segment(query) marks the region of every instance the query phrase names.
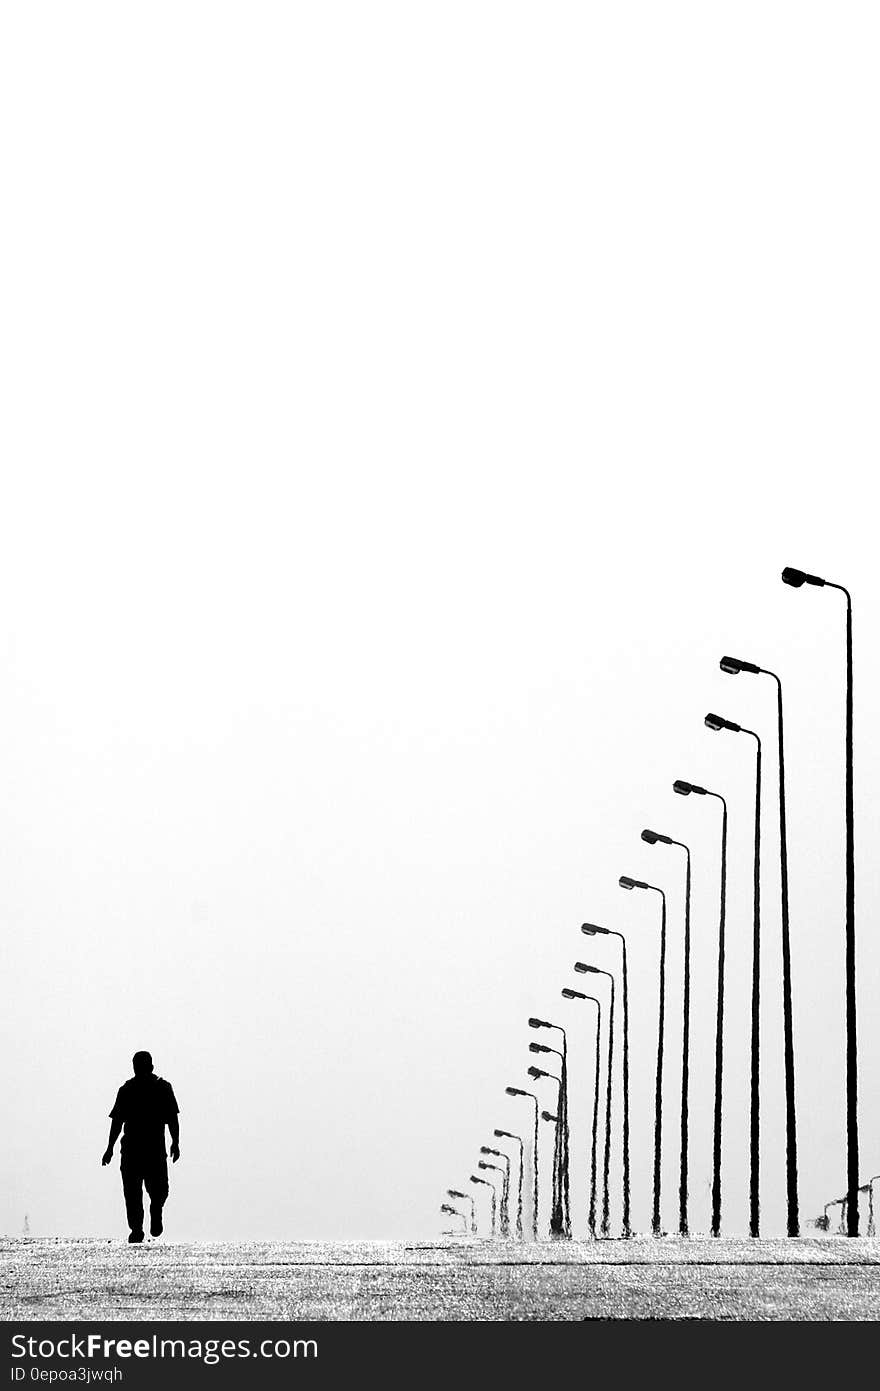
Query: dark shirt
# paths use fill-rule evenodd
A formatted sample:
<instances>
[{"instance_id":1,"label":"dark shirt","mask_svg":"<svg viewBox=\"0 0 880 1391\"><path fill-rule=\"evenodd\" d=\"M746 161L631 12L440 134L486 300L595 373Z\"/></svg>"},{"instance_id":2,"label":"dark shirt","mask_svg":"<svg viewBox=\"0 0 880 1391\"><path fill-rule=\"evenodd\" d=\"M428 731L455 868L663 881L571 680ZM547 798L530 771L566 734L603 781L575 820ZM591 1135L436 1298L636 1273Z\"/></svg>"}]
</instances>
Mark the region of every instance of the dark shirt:
<instances>
[{"instance_id":1,"label":"dark shirt","mask_svg":"<svg viewBox=\"0 0 880 1391\"><path fill-rule=\"evenodd\" d=\"M134 1150L165 1153L165 1125L175 1117L179 1110L171 1083L153 1074L131 1077L119 1089L115 1103L110 1113L111 1118L123 1122L122 1146L124 1150Z\"/></svg>"}]
</instances>

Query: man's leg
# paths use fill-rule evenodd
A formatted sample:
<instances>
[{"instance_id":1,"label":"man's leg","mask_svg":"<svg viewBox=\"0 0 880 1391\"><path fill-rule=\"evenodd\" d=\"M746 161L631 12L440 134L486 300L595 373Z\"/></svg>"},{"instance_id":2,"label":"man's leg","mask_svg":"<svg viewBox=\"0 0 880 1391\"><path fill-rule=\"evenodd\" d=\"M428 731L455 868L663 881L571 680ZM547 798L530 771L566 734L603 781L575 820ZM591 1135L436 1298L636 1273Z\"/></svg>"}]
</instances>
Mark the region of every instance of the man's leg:
<instances>
[{"instance_id":1,"label":"man's leg","mask_svg":"<svg viewBox=\"0 0 880 1391\"><path fill-rule=\"evenodd\" d=\"M130 1229L130 1241L143 1241L143 1222L144 1218L142 1180L142 1167L137 1157L123 1153L121 1160L121 1172L128 1224Z\"/></svg>"},{"instance_id":2,"label":"man's leg","mask_svg":"<svg viewBox=\"0 0 880 1391\"><path fill-rule=\"evenodd\" d=\"M150 1226L151 1235L158 1236L163 1232L162 1211L169 1192L167 1159L164 1154L149 1162L144 1172L144 1180L150 1200L151 1221Z\"/></svg>"}]
</instances>

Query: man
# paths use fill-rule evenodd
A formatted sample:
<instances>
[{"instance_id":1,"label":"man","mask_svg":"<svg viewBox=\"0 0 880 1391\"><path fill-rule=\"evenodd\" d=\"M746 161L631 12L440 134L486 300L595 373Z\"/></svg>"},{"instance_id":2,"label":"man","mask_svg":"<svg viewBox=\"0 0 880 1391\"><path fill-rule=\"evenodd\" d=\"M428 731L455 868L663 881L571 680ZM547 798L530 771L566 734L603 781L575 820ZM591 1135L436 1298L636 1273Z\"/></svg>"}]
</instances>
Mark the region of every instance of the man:
<instances>
[{"instance_id":1,"label":"man","mask_svg":"<svg viewBox=\"0 0 880 1391\"><path fill-rule=\"evenodd\" d=\"M143 1186L150 1199L150 1233L155 1238L163 1232L162 1209L168 1195L168 1177L164 1130L167 1125L171 1138L171 1159L176 1163L179 1158L178 1106L170 1083L154 1074L151 1054L139 1050L132 1059L134 1075L120 1087L112 1110L108 1146L102 1158L102 1165L107 1166L112 1159L115 1142L122 1130L121 1153L121 1173L129 1229L129 1243L141 1243L144 1239Z\"/></svg>"}]
</instances>

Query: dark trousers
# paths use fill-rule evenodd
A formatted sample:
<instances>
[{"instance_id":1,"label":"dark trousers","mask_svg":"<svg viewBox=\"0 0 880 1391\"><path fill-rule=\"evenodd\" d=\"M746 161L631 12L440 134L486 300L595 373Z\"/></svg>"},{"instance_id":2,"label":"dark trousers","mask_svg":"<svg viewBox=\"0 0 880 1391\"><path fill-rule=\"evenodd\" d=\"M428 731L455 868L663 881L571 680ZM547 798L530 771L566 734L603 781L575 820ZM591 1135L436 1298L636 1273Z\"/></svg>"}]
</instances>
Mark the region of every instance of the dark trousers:
<instances>
[{"instance_id":1,"label":"dark trousers","mask_svg":"<svg viewBox=\"0 0 880 1391\"><path fill-rule=\"evenodd\" d=\"M150 1202L151 1219L161 1218L163 1206L168 1196L169 1187L166 1155L163 1150L157 1154L123 1150L121 1156L121 1173L128 1224L131 1232L143 1232L144 1211L143 1202L143 1189L145 1186Z\"/></svg>"}]
</instances>

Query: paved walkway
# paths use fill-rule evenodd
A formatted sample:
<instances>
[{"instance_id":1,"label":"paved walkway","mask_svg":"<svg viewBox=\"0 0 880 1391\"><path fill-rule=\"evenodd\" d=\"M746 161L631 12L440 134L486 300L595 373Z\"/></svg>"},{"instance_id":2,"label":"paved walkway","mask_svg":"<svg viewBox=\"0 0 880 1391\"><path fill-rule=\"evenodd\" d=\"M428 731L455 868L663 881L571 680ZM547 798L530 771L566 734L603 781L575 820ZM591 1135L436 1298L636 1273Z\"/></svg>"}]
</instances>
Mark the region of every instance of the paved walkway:
<instances>
[{"instance_id":1,"label":"paved walkway","mask_svg":"<svg viewBox=\"0 0 880 1391\"><path fill-rule=\"evenodd\" d=\"M578 1320L593 1318L869 1320L880 1319L880 1239L823 1238L792 1241L681 1239L519 1244L485 1241L438 1244L155 1243L133 1248L119 1241L0 1238L0 1315L7 1320L133 1319Z\"/></svg>"}]
</instances>

